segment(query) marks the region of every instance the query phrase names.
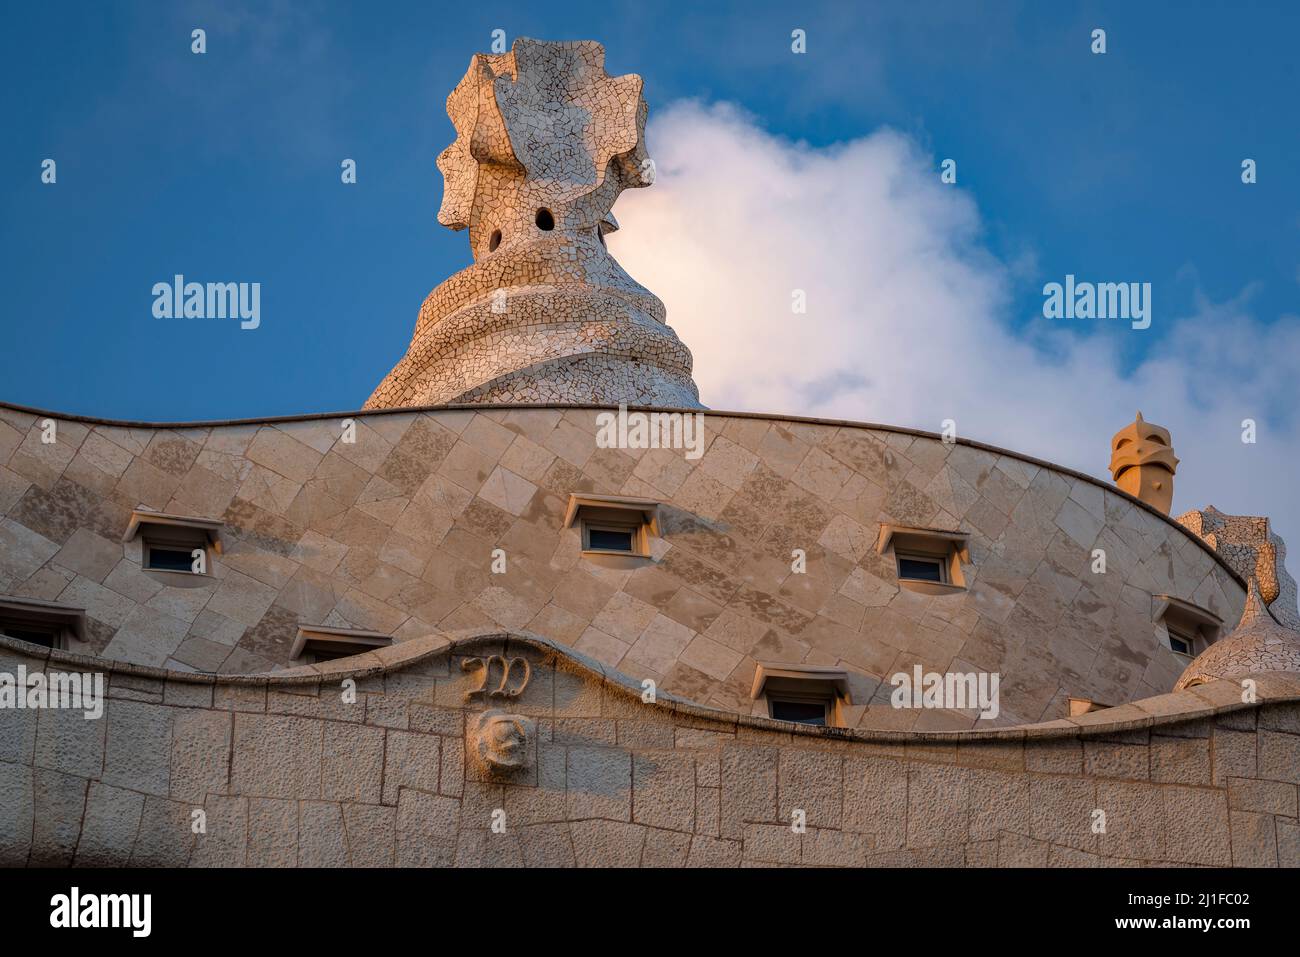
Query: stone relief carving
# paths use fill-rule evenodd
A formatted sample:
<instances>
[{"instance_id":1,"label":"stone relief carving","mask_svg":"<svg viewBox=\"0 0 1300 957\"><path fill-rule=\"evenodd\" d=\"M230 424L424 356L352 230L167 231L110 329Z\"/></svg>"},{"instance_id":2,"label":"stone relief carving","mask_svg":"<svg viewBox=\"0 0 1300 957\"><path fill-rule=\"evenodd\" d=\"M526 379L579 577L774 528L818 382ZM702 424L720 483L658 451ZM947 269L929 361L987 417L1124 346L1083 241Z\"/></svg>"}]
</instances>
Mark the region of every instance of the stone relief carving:
<instances>
[{"instance_id":1,"label":"stone relief carving","mask_svg":"<svg viewBox=\"0 0 1300 957\"><path fill-rule=\"evenodd\" d=\"M531 677L531 665L525 657L507 658L501 655L465 658L462 662L462 670L468 671L481 668L481 680L479 685L465 693L466 701L477 695L482 695L484 700L492 698L516 698L525 690ZM494 665L499 676L494 686L492 682Z\"/></svg>"},{"instance_id":2,"label":"stone relief carving","mask_svg":"<svg viewBox=\"0 0 1300 957\"><path fill-rule=\"evenodd\" d=\"M508 771L527 767L532 753L530 743L535 731L535 721L527 716L507 713L499 709L492 709L482 713L473 726L471 734L471 751L489 771Z\"/></svg>"}]
</instances>

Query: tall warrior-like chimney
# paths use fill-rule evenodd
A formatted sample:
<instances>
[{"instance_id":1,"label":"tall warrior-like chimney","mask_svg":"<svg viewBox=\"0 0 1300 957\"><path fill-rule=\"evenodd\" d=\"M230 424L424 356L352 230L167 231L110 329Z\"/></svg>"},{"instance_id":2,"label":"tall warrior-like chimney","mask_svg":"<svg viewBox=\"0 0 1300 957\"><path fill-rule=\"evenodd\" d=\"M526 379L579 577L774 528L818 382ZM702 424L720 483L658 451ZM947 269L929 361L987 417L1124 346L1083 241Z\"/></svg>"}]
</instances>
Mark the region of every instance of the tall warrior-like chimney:
<instances>
[{"instance_id":1,"label":"tall warrior-like chimney","mask_svg":"<svg viewBox=\"0 0 1300 957\"><path fill-rule=\"evenodd\" d=\"M453 230L468 229L473 264L436 286L422 305L408 352L367 400L366 409L459 403L619 404L701 408L689 351L667 324L665 305L621 268L606 249L604 236L618 227L610 209L623 189L650 186L656 175L643 138L647 109L639 75L607 76L602 45L590 41L546 42L517 37L509 53L476 55L446 104L458 137L436 161L445 181L438 221Z\"/></svg>"},{"instance_id":2,"label":"tall warrior-like chimney","mask_svg":"<svg viewBox=\"0 0 1300 957\"><path fill-rule=\"evenodd\" d=\"M1165 514L1169 514L1173 495L1173 478L1178 462L1172 449L1170 433L1164 428L1145 422L1139 410L1134 422L1120 431L1113 437L1110 470L1118 487Z\"/></svg>"}]
</instances>

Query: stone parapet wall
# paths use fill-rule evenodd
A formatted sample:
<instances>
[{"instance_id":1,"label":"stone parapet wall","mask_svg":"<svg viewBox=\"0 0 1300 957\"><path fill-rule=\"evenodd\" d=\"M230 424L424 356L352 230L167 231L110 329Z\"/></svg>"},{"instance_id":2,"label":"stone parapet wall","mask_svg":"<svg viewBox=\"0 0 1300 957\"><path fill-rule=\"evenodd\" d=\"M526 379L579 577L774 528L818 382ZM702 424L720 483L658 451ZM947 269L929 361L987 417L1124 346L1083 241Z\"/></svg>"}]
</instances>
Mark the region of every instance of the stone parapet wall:
<instances>
[{"instance_id":1,"label":"stone parapet wall","mask_svg":"<svg viewBox=\"0 0 1300 957\"><path fill-rule=\"evenodd\" d=\"M1244 705L1240 688L1225 681L1047 725L948 733L859 732L801 727L720 713L666 697L647 704L637 682L533 635L423 638L352 662L261 677L196 676L132 666L108 665L106 713L93 721L74 711L11 711L0 720L0 864L15 866L479 866L735 866L749 863L830 866L1118 866L1122 865L1295 866L1300 863L1300 678L1284 675L1260 676L1257 703ZM477 727L488 710L505 710L526 729L517 768L497 769L480 760ZM106 664L0 639L0 671L74 671ZM529 662L501 682L479 666L492 655ZM807 825L802 834L791 829L799 811Z\"/></svg>"},{"instance_id":2,"label":"stone parapet wall","mask_svg":"<svg viewBox=\"0 0 1300 957\"><path fill-rule=\"evenodd\" d=\"M975 443L879 426L741 414L704 413L702 456L689 458L684 450L599 448L596 408L437 409L184 426L108 423L0 406L0 595L26 596L86 609L86 640L71 650L179 670L242 674L284 668L299 622L375 630L403 640L463 629L526 629L556 640L665 690L723 710L749 714L756 662L775 661L846 668L853 702L843 713L849 726L933 730L973 727L971 712L901 711L889 707L889 675L913 670L1001 673L1001 725L1059 717L1069 695L1113 704L1168 691L1182 669L1153 620L1159 595L1173 595L1235 623L1246 598L1241 582L1195 535L1118 491L1070 471ZM609 568L582 556L577 530L561 528L569 495L576 492L641 496L663 502L651 559L629 568ZM141 569L141 542L121 540L137 506L223 521L223 553L213 559L210 578L180 586ZM876 552L881 523L960 529L970 534L965 590L933 597L900 588L892 559ZM492 574L492 554L499 547L507 558L506 574ZM794 550L806 553L807 573L792 571ZM344 421L355 423L355 443L342 440ZM1106 573L1093 572L1098 549L1106 553ZM56 442L45 443L46 421L55 425Z\"/></svg>"}]
</instances>

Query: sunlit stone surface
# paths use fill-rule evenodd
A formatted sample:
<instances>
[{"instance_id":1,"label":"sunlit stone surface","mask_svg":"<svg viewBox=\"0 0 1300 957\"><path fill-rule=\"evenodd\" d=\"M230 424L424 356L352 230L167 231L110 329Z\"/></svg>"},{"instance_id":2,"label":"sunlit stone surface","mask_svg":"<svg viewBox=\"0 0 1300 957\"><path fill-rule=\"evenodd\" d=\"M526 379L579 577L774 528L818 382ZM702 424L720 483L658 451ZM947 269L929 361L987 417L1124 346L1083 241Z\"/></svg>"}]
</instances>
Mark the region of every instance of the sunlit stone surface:
<instances>
[{"instance_id":1,"label":"sunlit stone surface","mask_svg":"<svg viewBox=\"0 0 1300 957\"><path fill-rule=\"evenodd\" d=\"M646 108L638 75L606 76L603 47L595 42L551 43L519 39L509 54L473 56L468 72L446 101L458 137L437 159L446 184L439 222L456 230L467 229L475 264L439 284L422 305L409 351L369 398L366 409L447 403L620 403L681 407L699 407L690 353L666 323L663 303L629 276L607 252L602 235L618 228L610 210L622 189L650 186L655 174L643 141Z\"/></svg>"}]
</instances>

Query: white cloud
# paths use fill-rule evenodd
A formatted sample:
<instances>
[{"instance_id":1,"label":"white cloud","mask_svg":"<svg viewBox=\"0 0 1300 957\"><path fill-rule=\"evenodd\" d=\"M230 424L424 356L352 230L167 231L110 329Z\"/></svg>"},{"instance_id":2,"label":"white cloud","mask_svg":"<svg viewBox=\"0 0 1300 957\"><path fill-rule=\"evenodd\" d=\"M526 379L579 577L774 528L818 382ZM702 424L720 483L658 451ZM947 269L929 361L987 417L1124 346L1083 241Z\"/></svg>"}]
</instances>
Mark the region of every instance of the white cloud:
<instances>
[{"instance_id":1,"label":"white cloud","mask_svg":"<svg viewBox=\"0 0 1300 957\"><path fill-rule=\"evenodd\" d=\"M1054 323L1040 318L1014 329L1009 305L1012 283L1028 282L1035 288L1062 277L1032 277L991 255L982 244L980 213L969 194L939 182L937 161L900 133L886 129L846 144L817 149L771 136L734 107L685 102L661 111L651 123L650 141L659 173L654 188L625 193L616 210L623 228L611 237L611 250L630 273L666 301L670 323L693 352L702 401L714 408L835 417L940 430L943 419L955 419L960 434L1108 478L1109 440L1140 409L1149 420L1170 428L1181 463L1176 479L1175 512L1212 504L1229 513L1269 514L1278 533L1292 542L1291 568L1300 554L1296 367L1300 364L1300 322L1289 316L1267 325L1249 315L1249 287L1231 303L1200 302L1195 315L1175 319L1154 303L1154 329L1143 332L1094 320ZM1127 335L1153 336L1162 323L1169 330L1136 368L1124 370L1118 349ZM1241 443L1241 421L1249 417L1260 423L1257 445ZM807 292L807 314L791 314L794 289Z\"/></svg>"}]
</instances>

